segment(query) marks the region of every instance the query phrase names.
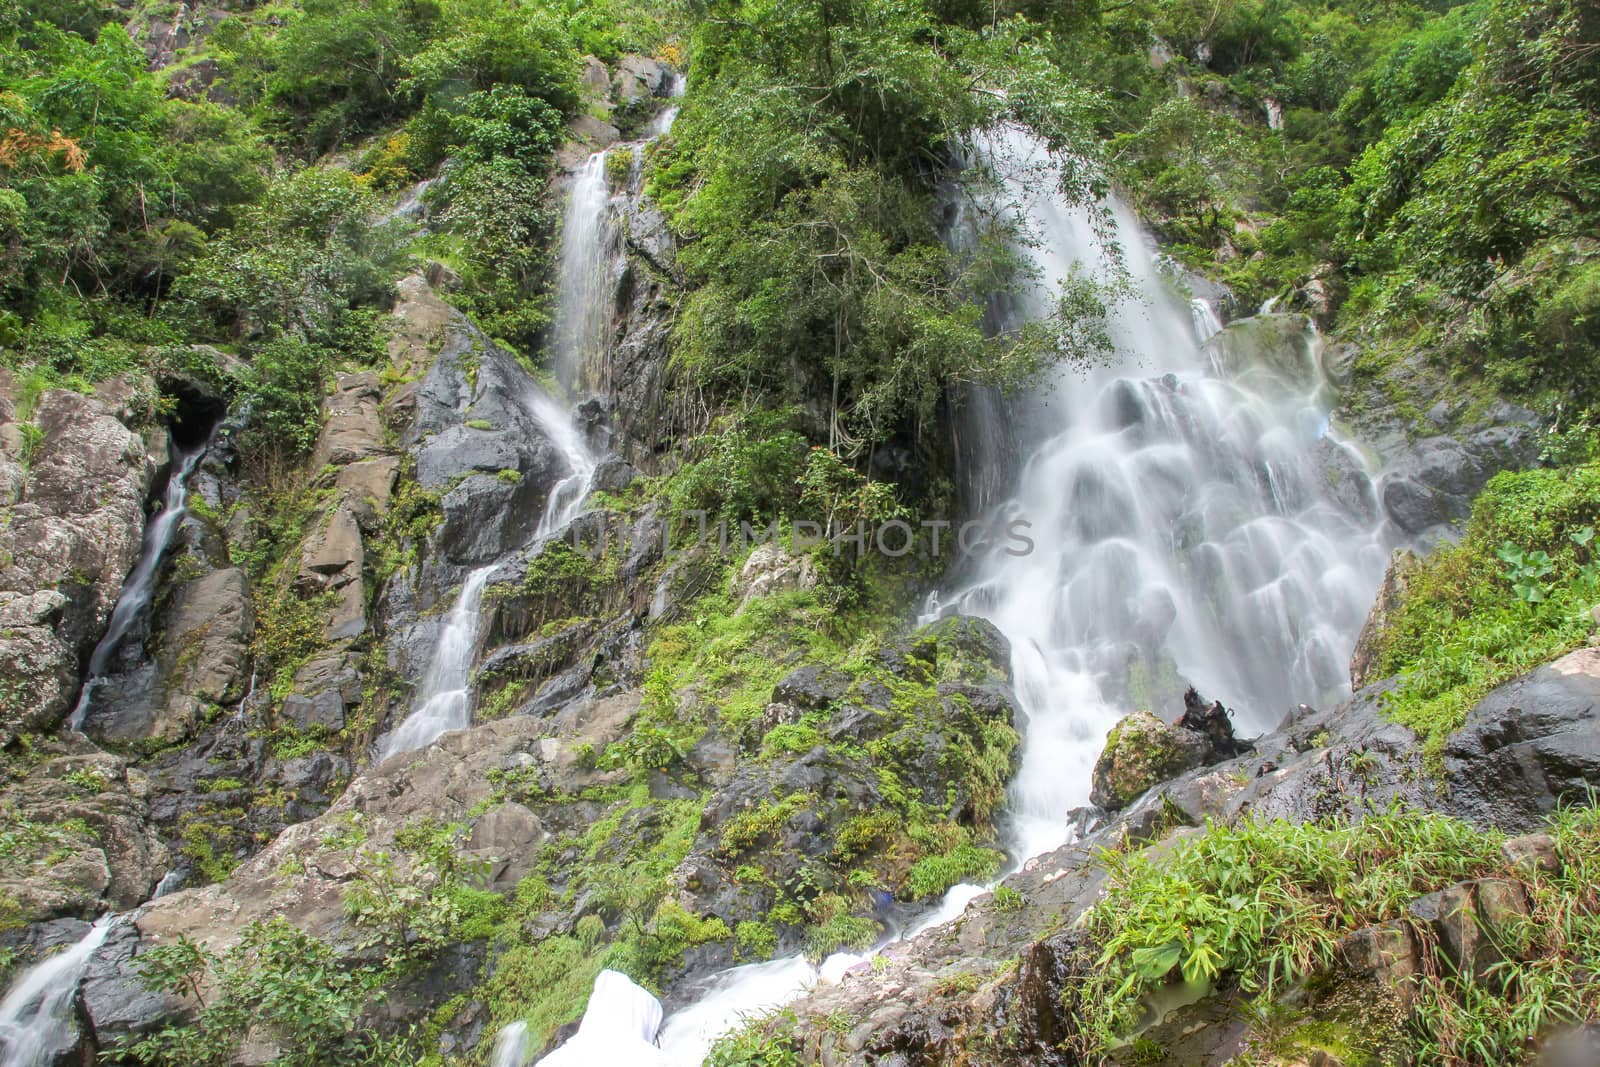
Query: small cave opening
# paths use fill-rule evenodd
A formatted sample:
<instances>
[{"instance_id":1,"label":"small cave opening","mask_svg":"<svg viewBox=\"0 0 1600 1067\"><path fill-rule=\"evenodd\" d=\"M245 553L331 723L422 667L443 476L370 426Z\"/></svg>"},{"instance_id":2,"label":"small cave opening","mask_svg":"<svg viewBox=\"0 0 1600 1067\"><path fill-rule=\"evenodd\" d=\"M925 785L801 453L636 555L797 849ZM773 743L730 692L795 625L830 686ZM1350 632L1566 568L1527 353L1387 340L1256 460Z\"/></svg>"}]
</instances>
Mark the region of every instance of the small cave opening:
<instances>
[{"instance_id":1,"label":"small cave opening","mask_svg":"<svg viewBox=\"0 0 1600 1067\"><path fill-rule=\"evenodd\" d=\"M173 402L169 431L174 445L181 451L189 451L204 443L227 413L227 400L219 389L211 384L189 376L175 375L163 379L160 383L161 393Z\"/></svg>"}]
</instances>

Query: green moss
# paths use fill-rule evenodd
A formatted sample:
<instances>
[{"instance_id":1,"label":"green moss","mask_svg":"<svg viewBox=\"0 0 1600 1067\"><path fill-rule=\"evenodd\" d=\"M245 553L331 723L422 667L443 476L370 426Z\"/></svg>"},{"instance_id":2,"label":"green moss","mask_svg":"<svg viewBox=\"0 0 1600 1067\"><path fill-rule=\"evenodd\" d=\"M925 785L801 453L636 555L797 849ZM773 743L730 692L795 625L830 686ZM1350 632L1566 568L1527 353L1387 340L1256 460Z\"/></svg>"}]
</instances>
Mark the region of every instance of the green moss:
<instances>
[{"instance_id":1,"label":"green moss","mask_svg":"<svg viewBox=\"0 0 1600 1067\"><path fill-rule=\"evenodd\" d=\"M755 961L770 959L776 951L778 942L776 933L770 923L754 921L740 921L735 928L735 936L743 958Z\"/></svg>"},{"instance_id":2,"label":"green moss","mask_svg":"<svg viewBox=\"0 0 1600 1067\"><path fill-rule=\"evenodd\" d=\"M911 899L919 900L940 895L954 885L964 882L983 882L995 874L1004 858L1000 852L963 842L947 852L923 857L914 864L906 880L903 894Z\"/></svg>"},{"instance_id":3,"label":"green moss","mask_svg":"<svg viewBox=\"0 0 1600 1067\"><path fill-rule=\"evenodd\" d=\"M223 881L232 873L238 862L227 849L234 835L232 828L210 822L203 818L189 818L185 822L182 830L180 852L191 861L197 874L206 883Z\"/></svg>"},{"instance_id":4,"label":"green moss","mask_svg":"<svg viewBox=\"0 0 1600 1067\"><path fill-rule=\"evenodd\" d=\"M1139 711L1120 720L1108 734L1106 744L1095 765L1095 782L1100 802L1113 809L1124 807L1155 784L1168 779L1184 769L1183 761L1171 729L1149 711Z\"/></svg>"},{"instance_id":5,"label":"green moss","mask_svg":"<svg viewBox=\"0 0 1600 1067\"><path fill-rule=\"evenodd\" d=\"M768 799L755 808L740 812L726 821L721 832L719 846L726 856L736 856L752 848L763 840L772 836L795 814L814 807L818 800L817 794L809 792L797 792L778 799Z\"/></svg>"},{"instance_id":6,"label":"green moss","mask_svg":"<svg viewBox=\"0 0 1600 1067\"><path fill-rule=\"evenodd\" d=\"M374 574L373 594L395 574L415 566L419 549L443 520L440 492L423 489L415 479L414 460L408 455L403 458L387 511L383 515L378 535L368 541L367 550Z\"/></svg>"}]
</instances>

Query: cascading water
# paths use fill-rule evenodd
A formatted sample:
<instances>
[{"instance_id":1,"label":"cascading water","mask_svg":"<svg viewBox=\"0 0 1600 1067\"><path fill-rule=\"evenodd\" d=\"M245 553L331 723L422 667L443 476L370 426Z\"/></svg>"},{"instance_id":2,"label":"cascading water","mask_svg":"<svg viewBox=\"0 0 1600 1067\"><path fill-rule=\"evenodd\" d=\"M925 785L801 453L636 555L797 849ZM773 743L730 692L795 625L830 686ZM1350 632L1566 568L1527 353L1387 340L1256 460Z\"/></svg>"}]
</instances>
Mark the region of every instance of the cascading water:
<instances>
[{"instance_id":1,"label":"cascading water","mask_svg":"<svg viewBox=\"0 0 1600 1067\"><path fill-rule=\"evenodd\" d=\"M466 579L446 619L413 711L379 746L379 760L426 746L446 732L463 729L470 725L470 673L477 646L482 595L493 567L488 565L472 571Z\"/></svg>"},{"instance_id":2,"label":"cascading water","mask_svg":"<svg viewBox=\"0 0 1600 1067\"><path fill-rule=\"evenodd\" d=\"M1191 324L1198 343L1203 346L1222 331L1223 327L1210 303L1202 298L1196 297L1190 301Z\"/></svg>"},{"instance_id":3,"label":"cascading water","mask_svg":"<svg viewBox=\"0 0 1600 1067\"><path fill-rule=\"evenodd\" d=\"M1327 480L1317 466L1330 405L1309 334L1300 328L1268 330L1262 344L1232 330L1199 339L1217 351L1210 359L1196 340L1216 321L1192 306L1190 323L1165 293L1136 224L1122 205L1112 203L1115 231L1140 302L1124 301L1113 309L1116 362L1087 374L1061 371L1050 390L1025 399L1022 425L1034 428L1029 457L1000 519L1027 521L1035 550L1025 555L996 554L978 563L973 582L945 602L947 608L993 620L1012 642L1016 688L1026 718L1023 763L1010 793L1014 858L1025 859L1067 840L1066 812L1088 800L1090 771L1112 725L1138 705L1163 707L1188 682L1236 707L1246 727L1269 728L1297 702L1333 698L1345 688L1345 663L1384 567L1384 545L1374 522L1345 511L1320 490ZM1074 264L1100 262L1091 221L1052 192L1031 192L1008 176L1036 165L1039 150L1018 134L1001 137L993 162L1045 239L1028 250L1046 284L1022 302L1021 314L1040 314L1049 304L1050 282L1067 275Z\"/></svg>"},{"instance_id":4,"label":"cascading water","mask_svg":"<svg viewBox=\"0 0 1600 1067\"><path fill-rule=\"evenodd\" d=\"M80 983L94 953L103 944L118 920L116 916L104 916L77 943L50 956L26 971L14 984L0 1004L0 1067L47 1067L72 1048L76 1042L73 1003Z\"/></svg>"},{"instance_id":5,"label":"cascading water","mask_svg":"<svg viewBox=\"0 0 1600 1067\"><path fill-rule=\"evenodd\" d=\"M496 1037L490 1060L491 1067L522 1067L527 1060L529 1043L527 1023L519 1020L509 1024L500 1030Z\"/></svg>"},{"instance_id":6,"label":"cascading water","mask_svg":"<svg viewBox=\"0 0 1600 1067\"><path fill-rule=\"evenodd\" d=\"M611 201L605 151L593 153L573 177L565 212L558 264L558 309L553 366L559 382L570 393L582 392L597 367L603 363L609 298L607 276ZM492 567L472 571L464 583L439 638L414 710L379 746L379 760L425 746L444 733L470 726L470 674L477 643L481 597ZM556 536L580 513L598 461L568 410L530 380L521 399L564 460L567 473L553 485L534 537L535 544ZM652 125L652 137L668 131L676 108L667 108Z\"/></svg>"},{"instance_id":7,"label":"cascading water","mask_svg":"<svg viewBox=\"0 0 1600 1067\"><path fill-rule=\"evenodd\" d=\"M672 103L661 109L649 122L645 131L645 139L650 140L664 135L670 132L680 110L678 104ZM682 75L675 73L666 74L668 81L666 96L675 101L684 95L687 83Z\"/></svg>"},{"instance_id":8,"label":"cascading water","mask_svg":"<svg viewBox=\"0 0 1600 1067\"><path fill-rule=\"evenodd\" d=\"M597 463L596 459L572 419L571 415L547 394L530 383L525 400L548 437L563 455L569 473L552 487L534 538L540 542L559 533L580 511Z\"/></svg>"},{"instance_id":9,"label":"cascading water","mask_svg":"<svg viewBox=\"0 0 1600 1067\"><path fill-rule=\"evenodd\" d=\"M563 386L577 393L590 383L595 370L594 361L604 351L606 324L608 316L606 235L611 197L607 174L606 151L593 153L573 176L564 215L558 263L558 312L555 336L555 374Z\"/></svg>"},{"instance_id":10,"label":"cascading water","mask_svg":"<svg viewBox=\"0 0 1600 1067\"><path fill-rule=\"evenodd\" d=\"M113 659L131 627L151 603L161 560L186 511L188 481L206 450L208 442L202 442L191 450L174 454L161 511L147 522L143 535L139 559L123 586L103 637L92 653L79 699L69 720L70 729L81 730L92 704L94 692L110 671Z\"/></svg>"},{"instance_id":11,"label":"cascading water","mask_svg":"<svg viewBox=\"0 0 1600 1067\"><path fill-rule=\"evenodd\" d=\"M692 1004L669 1017L660 1034L660 1045L673 1067L699 1067L717 1039L738 1025L743 1018L756 1016L790 1002L805 992L818 973L803 957L797 956L732 968L715 976L703 994Z\"/></svg>"},{"instance_id":12,"label":"cascading water","mask_svg":"<svg viewBox=\"0 0 1600 1067\"><path fill-rule=\"evenodd\" d=\"M1141 702L1153 703L1189 682L1237 707L1249 726L1266 727L1296 702L1333 696L1344 687L1344 664L1384 567L1385 547L1373 523L1346 512L1319 493L1315 454L1327 432L1327 400L1309 336L1302 330L1272 332L1272 352L1224 332L1209 304L1175 305L1155 271L1138 226L1121 204L1110 204L1113 231L1137 298L1113 307L1114 365L1083 374L1067 370L1022 402L1023 466L1011 497L993 509L991 529L1023 520L1034 547L1028 555L997 554L978 562L971 583L947 596L929 595L929 611L970 613L993 620L1010 640L1024 735L1023 764L1010 792L1011 852L1018 863L1068 840L1067 812L1088 802L1091 769L1114 722ZM1014 315L1043 316L1074 265L1106 261L1092 218L1053 192L1032 192L1015 174L1049 172L1043 153L1018 133L1007 133L988 153L1035 239L1027 249L1043 284L1016 304ZM716 978L700 1001L669 1018L662 1038L675 1063L697 1066L715 1039L746 1016L801 995L818 973L799 957L732 969ZM1006 456L981 453L998 440L993 403L972 406L980 422L967 428L982 469L1003 468ZM981 888L957 885L909 936L959 916Z\"/></svg>"}]
</instances>

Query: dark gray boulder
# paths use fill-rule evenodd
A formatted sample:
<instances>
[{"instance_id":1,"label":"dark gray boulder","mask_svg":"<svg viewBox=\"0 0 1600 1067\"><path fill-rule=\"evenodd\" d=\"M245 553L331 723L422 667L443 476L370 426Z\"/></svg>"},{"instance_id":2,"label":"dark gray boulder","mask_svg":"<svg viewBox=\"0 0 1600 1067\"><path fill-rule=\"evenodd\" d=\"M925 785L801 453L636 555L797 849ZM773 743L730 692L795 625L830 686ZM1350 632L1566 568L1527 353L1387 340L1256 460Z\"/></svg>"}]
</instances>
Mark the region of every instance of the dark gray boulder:
<instances>
[{"instance_id":1,"label":"dark gray boulder","mask_svg":"<svg viewBox=\"0 0 1600 1067\"><path fill-rule=\"evenodd\" d=\"M184 1003L175 997L149 990L139 976L137 957L142 942L138 929L133 923L119 923L109 933L105 941L90 959L79 993L81 1009L95 1044L103 1050L126 1038L138 1036L178 1020L185 1012Z\"/></svg>"},{"instance_id":2,"label":"dark gray boulder","mask_svg":"<svg viewBox=\"0 0 1600 1067\"><path fill-rule=\"evenodd\" d=\"M1561 803L1581 801L1600 786L1600 650L1585 647L1492 691L1469 712L1464 726L1446 743L1445 768L1450 791L1448 810L1475 823L1513 831L1532 831Z\"/></svg>"}]
</instances>

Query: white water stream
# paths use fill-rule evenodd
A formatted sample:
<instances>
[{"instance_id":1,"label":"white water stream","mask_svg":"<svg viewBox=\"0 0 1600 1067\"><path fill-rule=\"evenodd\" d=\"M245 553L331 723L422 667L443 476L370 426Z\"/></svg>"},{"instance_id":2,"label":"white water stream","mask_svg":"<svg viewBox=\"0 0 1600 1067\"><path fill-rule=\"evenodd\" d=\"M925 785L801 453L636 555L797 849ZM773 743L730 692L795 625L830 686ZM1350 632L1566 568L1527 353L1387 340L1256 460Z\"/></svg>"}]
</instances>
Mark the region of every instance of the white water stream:
<instances>
[{"instance_id":1,"label":"white water stream","mask_svg":"<svg viewBox=\"0 0 1600 1067\"><path fill-rule=\"evenodd\" d=\"M470 674L478 643L482 595L494 566L485 566L472 571L467 577L445 621L411 714L379 746L379 762L399 753L421 749L446 732L464 729L470 724Z\"/></svg>"},{"instance_id":2,"label":"white water stream","mask_svg":"<svg viewBox=\"0 0 1600 1067\"><path fill-rule=\"evenodd\" d=\"M22 974L0 1003L0 1067L48 1067L61 1055L70 1050L77 1040L73 1004L78 988L91 957L106 939L118 920L116 916L107 915L98 920L78 942L49 956Z\"/></svg>"},{"instance_id":3,"label":"white water stream","mask_svg":"<svg viewBox=\"0 0 1600 1067\"><path fill-rule=\"evenodd\" d=\"M609 257L606 250L611 197L606 166L607 151L594 152L573 176L563 220L562 237L558 260L558 310L555 336L554 371L565 388L579 391L592 379L595 357L604 351L606 326L610 311L606 297Z\"/></svg>"},{"instance_id":4,"label":"white water stream","mask_svg":"<svg viewBox=\"0 0 1600 1067\"><path fill-rule=\"evenodd\" d=\"M608 315L606 234L610 201L604 151L596 153L575 174L569 192L558 262L558 319L556 328L554 370L561 385L570 392L579 392L590 371L603 356ZM483 592L494 565L473 570L465 580L442 630L412 712L378 747L379 760L424 747L445 733L471 725L471 670L477 650ZM581 512L598 461L567 408L530 380L520 399L563 458L567 472L552 487L533 539L535 544L559 535Z\"/></svg>"},{"instance_id":5,"label":"white water stream","mask_svg":"<svg viewBox=\"0 0 1600 1067\"><path fill-rule=\"evenodd\" d=\"M1331 403L1310 335L1282 319L1270 329L1221 331L1209 308L1183 307L1168 295L1137 224L1121 204L1111 203L1116 236L1138 297L1112 309L1116 361L1086 374L1063 368L1048 389L1024 400L1025 464L1000 516L1027 522L1036 548L1028 556L995 555L980 564L968 585L942 600L947 609L989 618L1011 640L1016 688L1025 718L1024 762L1010 790L1011 852L1019 862L1067 841L1066 811L1088 802L1090 771L1114 722L1140 705L1167 714L1185 682L1237 709L1245 733L1270 729L1294 704L1336 697L1345 688L1349 653L1385 566L1385 546L1375 525L1346 513L1324 492L1328 476L1317 460ZM1039 165L1032 142L1014 132L996 138L994 162L1043 240L1027 250L1046 283L1066 276L1074 264L1101 262L1089 218L1050 190L1031 190L1009 176ZM1021 302L1021 314L1040 314L1051 294L1037 290Z\"/></svg>"},{"instance_id":6,"label":"white water stream","mask_svg":"<svg viewBox=\"0 0 1600 1067\"><path fill-rule=\"evenodd\" d=\"M78 701L69 719L69 728L81 731L93 701L94 692L111 670L112 660L131 627L152 601L161 560L186 511L188 481L209 443L202 442L191 450L173 454L161 511L149 519L144 529L139 559L124 583L102 639L93 651Z\"/></svg>"}]
</instances>

